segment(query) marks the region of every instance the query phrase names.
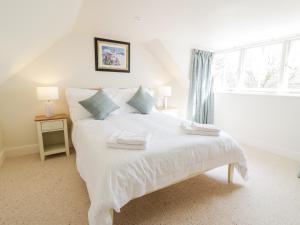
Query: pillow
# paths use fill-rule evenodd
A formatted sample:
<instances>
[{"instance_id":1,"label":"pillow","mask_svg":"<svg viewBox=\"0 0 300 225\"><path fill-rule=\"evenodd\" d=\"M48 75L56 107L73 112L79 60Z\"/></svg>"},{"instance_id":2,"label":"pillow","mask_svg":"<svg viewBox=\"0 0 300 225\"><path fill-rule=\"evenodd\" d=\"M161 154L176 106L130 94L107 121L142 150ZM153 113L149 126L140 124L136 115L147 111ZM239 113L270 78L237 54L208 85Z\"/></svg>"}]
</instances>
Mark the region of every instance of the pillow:
<instances>
[{"instance_id":1,"label":"pillow","mask_svg":"<svg viewBox=\"0 0 300 225\"><path fill-rule=\"evenodd\" d=\"M147 114L151 112L155 104L155 98L150 95L143 87L139 87L138 91L135 94L127 103L131 106L135 108L140 112L144 114Z\"/></svg>"},{"instance_id":2,"label":"pillow","mask_svg":"<svg viewBox=\"0 0 300 225\"><path fill-rule=\"evenodd\" d=\"M97 90L88 89L76 88L67 88L65 92L67 101L69 107L70 117L73 123L75 121L87 118L91 118L93 117L91 113L86 110L83 106L79 104L79 102L88 98L96 94L97 92Z\"/></svg>"},{"instance_id":3,"label":"pillow","mask_svg":"<svg viewBox=\"0 0 300 225\"><path fill-rule=\"evenodd\" d=\"M120 106L120 108L112 113L114 115L122 113L139 113L139 111L135 108L127 104L127 103L134 95L137 92L138 88L104 88L106 89L102 89L116 104ZM154 95L154 91L150 89L145 89L147 88L143 89L146 90L149 94L153 96ZM156 110L154 106L153 110Z\"/></svg>"},{"instance_id":4,"label":"pillow","mask_svg":"<svg viewBox=\"0 0 300 225\"><path fill-rule=\"evenodd\" d=\"M136 92L138 88L106 88L102 90L117 104L121 107L117 110L113 112L113 114L128 113L138 113L139 111L127 104L127 100L128 102Z\"/></svg>"},{"instance_id":5,"label":"pillow","mask_svg":"<svg viewBox=\"0 0 300 225\"><path fill-rule=\"evenodd\" d=\"M99 90L96 94L89 98L85 100L79 102L83 107L93 115L95 119L99 120L103 120L107 117L108 117L110 113L118 109L120 107L114 103L102 90Z\"/></svg>"},{"instance_id":6,"label":"pillow","mask_svg":"<svg viewBox=\"0 0 300 225\"><path fill-rule=\"evenodd\" d=\"M67 101L72 122L75 122L79 120L93 117L93 115L84 108L79 102L88 98L96 94L98 90L93 89L75 88L67 88L65 92ZM123 113L135 113L140 112L126 103L129 101L139 88L106 88L102 89L112 100L114 102L121 108L112 112L111 115ZM151 90L146 89L150 93L151 95ZM156 110L154 106L153 111Z\"/></svg>"}]
</instances>

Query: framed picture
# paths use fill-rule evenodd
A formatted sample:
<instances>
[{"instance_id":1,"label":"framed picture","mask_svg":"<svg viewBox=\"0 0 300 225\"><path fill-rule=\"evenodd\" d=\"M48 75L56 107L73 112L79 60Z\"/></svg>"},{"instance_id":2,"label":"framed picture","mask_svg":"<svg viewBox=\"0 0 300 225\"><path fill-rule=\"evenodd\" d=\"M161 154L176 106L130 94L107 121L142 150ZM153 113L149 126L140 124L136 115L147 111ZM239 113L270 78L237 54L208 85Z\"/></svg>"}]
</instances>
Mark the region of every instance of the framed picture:
<instances>
[{"instance_id":1,"label":"framed picture","mask_svg":"<svg viewBox=\"0 0 300 225\"><path fill-rule=\"evenodd\" d=\"M130 43L106 39L98 38L94 38L95 48L95 67L96 71L100 71L121 72L125 72L129 73L130 71Z\"/></svg>"}]
</instances>

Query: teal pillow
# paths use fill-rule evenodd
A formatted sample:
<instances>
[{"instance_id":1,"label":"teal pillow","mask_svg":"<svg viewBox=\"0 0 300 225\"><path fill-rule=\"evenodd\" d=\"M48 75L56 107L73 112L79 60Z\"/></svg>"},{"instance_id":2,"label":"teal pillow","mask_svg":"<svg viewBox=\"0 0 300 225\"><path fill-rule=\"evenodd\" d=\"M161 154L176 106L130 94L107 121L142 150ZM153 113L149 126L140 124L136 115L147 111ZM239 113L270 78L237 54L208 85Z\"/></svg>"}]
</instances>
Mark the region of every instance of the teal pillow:
<instances>
[{"instance_id":1,"label":"teal pillow","mask_svg":"<svg viewBox=\"0 0 300 225\"><path fill-rule=\"evenodd\" d=\"M139 87L138 91L135 94L127 103L128 104L133 107L137 109L140 112L144 114L146 114L150 113L153 108L155 104L155 98L148 93L143 87Z\"/></svg>"},{"instance_id":2,"label":"teal pillow","mask_svg":"<svg viewBox=\"0 0 300 225\"><path fill-rule=\"evenodd\" d=\"M79 102L83 107L93 115L95 119L99 120L103 120L112 112L116 110L120 107L113 102L102 90L99 90L96 94L89 98Z\"/></svg>"}]
</instances>

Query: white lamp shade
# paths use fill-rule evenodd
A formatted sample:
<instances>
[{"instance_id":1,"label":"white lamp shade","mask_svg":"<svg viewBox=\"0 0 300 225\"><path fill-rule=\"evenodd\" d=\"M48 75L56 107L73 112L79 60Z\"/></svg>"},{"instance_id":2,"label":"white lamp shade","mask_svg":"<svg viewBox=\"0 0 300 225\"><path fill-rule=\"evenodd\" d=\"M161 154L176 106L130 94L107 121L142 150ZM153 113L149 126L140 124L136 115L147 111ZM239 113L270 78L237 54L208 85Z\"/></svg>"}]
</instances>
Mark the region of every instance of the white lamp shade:
<instances>
[{"instance_id":1,"label":"white lamp shade","mask_svg":"<svg viewBox=\"0 0 300 225\"><path fill-rule=\"evenodd\" d=\"M169 86L163 86L159 88L159 92L160 96L169 97L172 95L172 88Z\"/></svg>"},{"instance_id":2,"label":"white lamp shade","mask_svg":"<svg viewBox=\"0 0 300 225\"><path fill-rule=\"evenodd\" d=\"M37 87L37 96L39 100L46 101L51 100L55 100L59 99L59 94L58 87Z\"/></svg>"}]
</instances>

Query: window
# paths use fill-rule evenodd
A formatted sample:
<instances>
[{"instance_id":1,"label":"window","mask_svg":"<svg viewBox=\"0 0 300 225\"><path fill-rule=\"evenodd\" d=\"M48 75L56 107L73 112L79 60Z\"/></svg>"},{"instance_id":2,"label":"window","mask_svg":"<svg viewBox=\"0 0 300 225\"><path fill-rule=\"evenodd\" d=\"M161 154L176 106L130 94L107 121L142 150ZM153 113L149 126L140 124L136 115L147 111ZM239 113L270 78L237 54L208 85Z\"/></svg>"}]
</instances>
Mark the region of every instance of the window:
<instances>
[{"instance_id":1,"label":"window","mask_svg":"<svg viewBox=\"0 0 300 225\"><path fill-rule=\"evenodd\" d=\"M254 88L261 89L259 88L269 89L273 89L277 88L279 80L281 66L282 50L282 44L278 44L276 45L272 45L266 46L247 49L245 51L244 63L244 67L242 77L243 75L243 80L242 87L247 88Z\"/></svg>"},{"instance_id":2,"label":"window","mask_svg":"<svg viewBox=\"0 0 300 225\"><path fill-rule=\"evenodd\" d=\"M254 47L241 48L240 50L230 51L223 53L216 53L214 57L212 73L215 79L215 90L236 91L270 91L272 92L285 90L287 91L300 92L300 39L298 40L286 40L271 44L266 44Z\"/></svg>"},{"instance_id":3,"label":"window","mask_svg":"<svg viewBox=\"0 0 300 225\"><path fill-rule=\"evenodd\" d=\"M213 64L213 73L215 77L215 82L217 87L222 87L229 90L236 88L238 83L239 75L239 67L240 55L240 51L234 51L236 52L232 52L225 54L218 54L214 57Z\"/></svg>"},{"instance_id":4,"label":"window","mask_svg":"<svg viewBox=\"0 0 300 225\"><path fill-rule=\"evenodd\" d=\"M290 45L290 49L288 59L285 70L285 75L287 78L288 82L288 89L293 90L300 90L300 40L296 40L298 41L292 41Z\"/></svg>"}]
</instances>

